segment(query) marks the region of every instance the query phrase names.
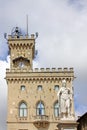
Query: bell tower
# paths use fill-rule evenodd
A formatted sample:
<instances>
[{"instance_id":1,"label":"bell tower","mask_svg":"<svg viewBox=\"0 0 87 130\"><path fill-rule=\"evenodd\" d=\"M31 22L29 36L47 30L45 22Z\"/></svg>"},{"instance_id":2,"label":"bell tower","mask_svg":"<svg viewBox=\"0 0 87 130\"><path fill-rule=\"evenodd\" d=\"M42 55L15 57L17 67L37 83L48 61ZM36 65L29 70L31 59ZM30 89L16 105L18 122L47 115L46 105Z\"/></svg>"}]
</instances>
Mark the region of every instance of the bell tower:
<instances>
[{"instance_id":1,"label":"bell tower","mask_svg":"<svg viewBox=\"0 0 87 130\"><path fill-rule=\"evenodd\" d=\"M10 54L10 69L26 69L31 70L33 66L32 64L33 58L34 60L35 50L35 35L33 34L32 33L30 37L28 36L23 36L19 27L14 27L16 28L13 28L11 35L8 36L8 42Z\"/></svg>"}]
</instances>

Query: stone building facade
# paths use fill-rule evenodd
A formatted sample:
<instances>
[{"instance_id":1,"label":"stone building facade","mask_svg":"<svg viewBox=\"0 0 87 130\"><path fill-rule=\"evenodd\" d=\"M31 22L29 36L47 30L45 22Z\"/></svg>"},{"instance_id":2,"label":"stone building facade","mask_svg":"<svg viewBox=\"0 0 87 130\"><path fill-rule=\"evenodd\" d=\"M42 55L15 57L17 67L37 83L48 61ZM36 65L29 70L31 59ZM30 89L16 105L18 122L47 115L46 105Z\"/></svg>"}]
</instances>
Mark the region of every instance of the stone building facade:
<instances>
[{"instance_id":1,"label":"stone building facade","mask_svg":"<svg viewBox=\"0 0 87 130\"><path fill-rule=\"evenodd\" d=\"M8 105L7 124L8 130L54 130L59 129L57 126L61 121L64 122L71 124L70 123L74 122L74 126L73 129L69 128L72 130L76 130L76 126L75 125L76 123L75 118L73 94L73 88L74 72L73 68L57 68L59 69L54 68L50 69L51 68L40 68L42 69L34 68L33 70L33 61L35 54L35 35L33 34L30 36L24 36L20 34L18 27L16 27L15 30L14 34L8 35L8 43L10 55L10 69L6 69L6 79L8 87ZM57 95L58 92L62 85L63 80L67 81L66 82L66 88L68 88L72 94L72 99L70 103L71 107L70 108L70 114L72 118L68 118L66 117L63 121L61 120L59 99ZM67 117L67 112L66 115Z\"/></svg>"},{"instance_id":2,"label":"stone building facade","mask_svg":"<svg viewBox=\"0 0 87 130\"><path fill-rule=\"evenodd\" d=\"M87 130L87 111L85 114L80 117L77 121L79 123L77 129L78 130Z\"/></svg>"}]
</instances>

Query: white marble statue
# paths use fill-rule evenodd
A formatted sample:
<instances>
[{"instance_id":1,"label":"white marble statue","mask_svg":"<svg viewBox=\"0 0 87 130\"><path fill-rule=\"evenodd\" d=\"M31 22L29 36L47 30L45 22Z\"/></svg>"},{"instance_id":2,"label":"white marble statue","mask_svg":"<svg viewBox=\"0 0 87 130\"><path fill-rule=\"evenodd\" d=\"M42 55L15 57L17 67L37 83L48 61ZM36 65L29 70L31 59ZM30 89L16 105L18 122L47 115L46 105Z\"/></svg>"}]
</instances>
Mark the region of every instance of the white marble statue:
<instances>
[{"instance_id":1,"label":"white marble statue","mask_svg":"<svg viewBox=\"0 0 87 130\"><path fill-rule=\"evenodd\" d=\"M69 118L71 113L71 105L72 95L70 91L66 86L66 81L65 78L62 82L62 88L61 86L57 94L60 108L60 117L63 118Z\"/></svg>"}]
</instances>

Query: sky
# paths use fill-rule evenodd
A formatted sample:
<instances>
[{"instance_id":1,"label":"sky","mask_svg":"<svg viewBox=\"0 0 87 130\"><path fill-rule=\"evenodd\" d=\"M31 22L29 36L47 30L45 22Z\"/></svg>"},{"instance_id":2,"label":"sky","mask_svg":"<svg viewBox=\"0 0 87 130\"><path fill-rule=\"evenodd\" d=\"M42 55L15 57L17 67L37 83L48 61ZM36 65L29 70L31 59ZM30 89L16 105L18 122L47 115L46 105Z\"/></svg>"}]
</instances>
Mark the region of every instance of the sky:
<instances>
[{"instance_id":1,"label":"sky","mask_svg":"<svg viewBox=\"0 0 87 130\"><path fill-rule=\"evenodd\" d=\"M36 67L42 68L51 67L60 68L69 67L67 68L73 67L74 69L75 79L73 84L74 88L74 90L75 112L77 116L82 115L86 112L87 112L87 79L87 0L14 0L4 0L0 0L0 129L5 130L6 130L7 110L7 85L5 79L6 68L9 68L10 62L10 58L8 54L8 45L6 39L4 39L4 33L7 33L7 35L11 34L13 28L17 26L21 28L22 31L26 33L26 15L28 15L28 25L29 35L33 33L38 32L39 34L38 38L36 40L36 48L38 51L38 53L33 63L35 68Z\"/></svg>"}]
</instances>

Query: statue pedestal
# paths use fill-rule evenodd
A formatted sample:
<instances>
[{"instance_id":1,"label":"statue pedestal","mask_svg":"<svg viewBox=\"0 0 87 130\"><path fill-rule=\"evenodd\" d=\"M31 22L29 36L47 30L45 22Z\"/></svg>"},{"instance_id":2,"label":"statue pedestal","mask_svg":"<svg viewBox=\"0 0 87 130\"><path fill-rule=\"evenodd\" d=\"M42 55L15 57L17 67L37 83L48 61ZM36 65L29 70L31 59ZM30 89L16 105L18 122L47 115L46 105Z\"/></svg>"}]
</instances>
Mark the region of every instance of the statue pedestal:
<instances>
[{"instance_id":1,"label":"statue pedestal","mask_svg":"<svg viewBox=\"0 0 87 130\"><path fill-rule=\"evenodd\" d=\"M58 128L58 130L77 130L77 127L78 123L77 122L72 120L73 121L69 120L67 120L65 121L63 120L59 122L57 126Z\"/></svg>"}]
</instances>

